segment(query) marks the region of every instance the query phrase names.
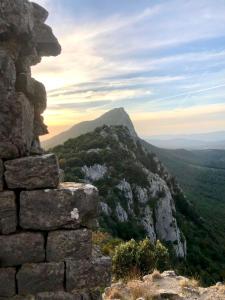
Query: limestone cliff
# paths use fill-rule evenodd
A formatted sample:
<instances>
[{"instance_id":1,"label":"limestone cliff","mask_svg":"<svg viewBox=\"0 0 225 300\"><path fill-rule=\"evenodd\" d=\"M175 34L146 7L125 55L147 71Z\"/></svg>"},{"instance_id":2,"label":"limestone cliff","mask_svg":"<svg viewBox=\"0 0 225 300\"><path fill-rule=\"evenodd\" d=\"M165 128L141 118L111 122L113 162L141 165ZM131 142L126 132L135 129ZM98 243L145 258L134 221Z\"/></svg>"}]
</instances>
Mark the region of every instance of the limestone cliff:
<instances>
[{"instance_id":1,"label":"limestone cliff","mask_svg":"<svg viewBox=\"0 0 225 300\"><path fill-rule=\"evenodd\" d=\"M186 241L177 224L174 197L180 194L179 188L167 171L154 154L147 151L136 136L133 136L127 128L122 126L103 126L90 133L81 136L75 139L69 140L63 145L54 148L53 151L59 156L61 166L65 169L66 180L78 180L82 182L95 184L98 187L100 195L100 204L101 212L100 225L116 236L127 239L132 237L137 238L148 236L154 243L157 239L169 243L173 247L177 256L182 257L186 256Z\"/></svg>"}]
</instances>

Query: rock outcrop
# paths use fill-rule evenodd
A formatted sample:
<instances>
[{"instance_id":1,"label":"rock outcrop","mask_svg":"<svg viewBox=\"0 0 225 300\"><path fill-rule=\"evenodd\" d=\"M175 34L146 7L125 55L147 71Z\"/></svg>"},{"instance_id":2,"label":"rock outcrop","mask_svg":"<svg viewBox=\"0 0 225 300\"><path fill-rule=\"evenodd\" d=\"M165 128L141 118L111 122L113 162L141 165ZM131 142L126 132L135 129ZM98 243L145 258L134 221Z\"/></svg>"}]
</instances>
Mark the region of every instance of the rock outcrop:
<instances>
[{"instance_id":1,"label":"rock outcrop","mask_svg":"<svg viewBox=\"0 0 225 300\"><path fill-rule=\"evenodd\" d=\"M165 271L162 273L155 271L151 274L145 276L140 280L133 280L126 283L126 284L121 282L115 283L110 287L106 288L103 297L104 300L111 300L115 299L120 300L128 300L132 299L137 300L145 300L149 299L156 300L161 300L165 299L170 300L221 300L225 299L225 285L219 282L215 285L207 288L204 288L200 286L197 280L193 279L189 279L185 277L176 275L175 271Z\"/></svg>"},{"instance_id":2,"label":"rock outcrop","mask_svg":"<svg viewBox=\"0 0 225 300\"><path fill-rule=\"evenodd\" d=\"M44 85L31 77L31 66L40 62L42 56L55 56L60 54L61 48L50 27L45 24L48 14L46 10L37 4L24 0L1 0L0 5L0 150L0 299L87 299L102 299L98 288L107 286L110 282L111 262L108 257L92 257L92 235L91 230L97 223L96 219L98 215L98 190L90 184L62 183L58 162L54 154L43 154L39 141L39 136L47 133L47 128L43 121L42 114L46 107L47 99Z\"/></svg>"},{"instance_id":3,"label":"rock outcrop","mask_svg":"<svg viewBox=\"0 0 225 300\"><path fill-rule=\"evenodd\" d=\"M172 178L154 154L146 150L139 139L131 134L129 129L123 126L104 126L98 128L94 131L81 136L52 149L61 159L61 166L65 168L65 175L68 180L74 180L75 178L81 182L93 184L99 188L101 213L100 224L106 230L124 239L148 237L154 244L157 240L163 241L170 244L173 248L177 257L186 257L186 240L179 228L176 217L175 197L179 196Z\"/></svg>"}]
</instances>

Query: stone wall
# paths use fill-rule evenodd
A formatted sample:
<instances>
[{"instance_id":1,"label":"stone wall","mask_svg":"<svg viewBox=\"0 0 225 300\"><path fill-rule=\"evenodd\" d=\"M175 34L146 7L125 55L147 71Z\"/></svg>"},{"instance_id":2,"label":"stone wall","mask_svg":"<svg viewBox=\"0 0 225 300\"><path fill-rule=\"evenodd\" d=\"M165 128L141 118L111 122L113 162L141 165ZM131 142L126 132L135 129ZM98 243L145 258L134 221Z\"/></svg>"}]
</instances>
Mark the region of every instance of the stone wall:
<instances>
[{"instance_id":1,"label":"stone wall","mask_svg":"<svg viewBox=\"0 0 225 300\"><path fill-rule=\"evenodd\" d=\"M39 62L42 56L59 55L61 48L50 27L44 24L48 14L45 9L34 3L24 0L1 0L0 5L0 152L0 299L54 299L58 300L63 299L101 299L99 288L110 284L111 262L109 258L101 256L92 256L92 236L91 229L97 224L98 210L98 191L94 186L86 184L66 183L60 183L60 172L57 159L54 154L43 154L39 141L39 136L47 133L47 128L41 115L46 107L47 98L44 85L31 77L31 66Z\"/></svg>"}]
</instances>

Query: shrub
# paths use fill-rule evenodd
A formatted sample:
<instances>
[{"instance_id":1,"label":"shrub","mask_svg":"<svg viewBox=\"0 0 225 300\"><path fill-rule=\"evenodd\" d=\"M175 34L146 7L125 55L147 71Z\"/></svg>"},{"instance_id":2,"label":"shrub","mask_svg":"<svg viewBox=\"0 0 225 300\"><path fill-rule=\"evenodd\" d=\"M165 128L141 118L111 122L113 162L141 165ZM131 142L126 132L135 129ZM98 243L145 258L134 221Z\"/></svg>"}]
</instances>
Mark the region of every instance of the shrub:
<instances>
[{"instance_id":1,"label":"shrub","mask_svg":"<svg viewBox=\"0 0 225 300\"><path fill-rule=\"evenodd\" d=\"M155 260L156 258L155 265L156 269L162 271L168 268L169 262L169 252L167 248L158 240L156 243L155 248Z\"/></svg>"},{"instance_id":2,"label":"shrub","mask_svg":"<svg viewBox=\"0 0 225 300\"><path fill-rule=\"evenodd\" d=\"M112 259L113 265L113 272L116 278L130 278L130 274L133 274L135 269L135 274L145 275L151 272L156 268L161 271L165 270L168 266L169 257L169 253L166 247L162 245L158 240L155 245L151 243L149 239L145 239L138 242L133 239L127 242L122 243L115 248L115 252Z\"/></svg>"},{"instance_id":3,"label":"shrub","mask_svg":"<svg viewBox=\"0 0 225 300\"><path fill-rule=\"evenodd\" d=\"M129 241L121 244L116 247L115 252L115 253L112 260L113 264L113 272L117 278L123 278L128 276L131 271L136 265L136 255L138 247L138 243L134 240L133 239Z\"/></svg>"}]
</instances>

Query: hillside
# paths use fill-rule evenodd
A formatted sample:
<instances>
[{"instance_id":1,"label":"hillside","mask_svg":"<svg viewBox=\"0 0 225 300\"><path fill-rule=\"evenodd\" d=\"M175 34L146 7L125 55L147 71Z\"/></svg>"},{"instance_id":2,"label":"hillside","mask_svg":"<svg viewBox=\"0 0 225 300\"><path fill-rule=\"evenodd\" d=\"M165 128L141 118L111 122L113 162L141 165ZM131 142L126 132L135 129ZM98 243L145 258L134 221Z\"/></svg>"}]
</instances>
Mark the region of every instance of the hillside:
<instances>
[{"instance_id":1,"label":"hillside","mask_svg":"<svg viewBox=\"0 0 225 300\"><path fill-rule=\"evenodd\" d=\"M136 133L133 125L131 121L129 116L123 108L116 108L114 109L109 111L104 114L98 118L94 120L82 122L75 125L71 128L70 129L59 134L46 141L42 142L42 146L45 150L50 148L61 144L68 140L68 139L77 137L88 132L92 132L95 128L100 127L104 125L123 125L127 127L132 135L136 137Z\"/></svg>"},{"instance_id":2,"label":"hillside","mask_svg":"<svg viewBox=\"0 0 225 300\"><path fill-rule=\"evenodd\" d=\"M78 181L91 183L98 187L101 199L101 212L100 225L113 235L124 239L149 237L152 241L161 240L172 246L175 251L177 256L184 257L186 252L186 243L183 235L178 228L176 218L176 211L174 199L183 196L179 188L159 161L156 156L149 152L146 152L138 139L132 136L127 128L122 126L103 126L90 133L81 136L75 139L70 139L62 145L54 148L53 151L58 155L61 165L65 171L67 181Z\"/></svg>"},{"instance_id":3,"label":"hillside","mask_svg":"<svg viewBox=\"0 0 225 300\"><path fill-rule=\"evenodd\" d=\"M194 150L217 149L225 149L225 131L219 131L217 132L212 132L199 134L185 135L164 135L158 136L146 137L145 140L149 142L149 143L161 148L172 149L187 149Z\"/></svg>"},{"instance_id":4,"label":"hillside","mask_svg":"<svg viewBox=\"0 0 225 300\"><path fill-rule=\"evenodd\" d=\"M168 244L173 246L178 255L183 253L185 243L179 227L187 240L187 260L179 263L174 259L174 264L180 271L192 276L197 276L206 283L211 283L225 277L224 271L225 267L224 254L224 248L214 231L210 229L209 222L198 217L194 209L185 198L176 183L156 157L141 140L132 137L125 127L110 127L106 126L71 140L51 150L59 156L61 167L64 169L67 181L91 182L99 188L101 200L101 213L100 226L113 235L124 239L148 237L153 240L157 238L169 242Z\"/></svg>"},{"instance_id":5,"label":"hillside","mask_svg":"<svg viewBox=\"0 0 225 300\"><path fill-rule=\"evenodd\" d=\"M187 263L182 266L182 270L188 275L198 274L203 281L207 283L212 283L221 280L225 277L225 248L224 227L224 169L220 168L224 166L224 151L213 150L209 151L166 150L155 147L142 140L141 141L147 151L155 153L175 177L183 189L188 200L192 202L195 208L187 205L187 201L176 201L178 223L187 238ZM81 174L77 170L77 160L73 160L73 156L76 158L74 151L70 150L71 146L74 142L72 140L67 142L64 146L57 147L53 150L63 158L69 159L70 163L64 168L68 180L77 180ZM82 137L77 143L78 150L84 142ZM92 163L94 164L96 158L93 153L93 158ZM133 128L131 121L128 127ZM131 233L134 228L130 228ZM194 213L196 209L198 214ZM92 126L92 130L96 129ZM201 216L200 220L198 215Z\"/></svg>"},{"instance_id":6,"label":"hillside","mask_svg":"<svg viewBox=\"0 0 225 300\"><path fill-rule=\"evenodd\" d=\"M193 202L198 213L203 217L205 222L217 238L219 247L221 252L225 254L225 239L224 235L225 227L225 218L224 220L225 209L225 150L195 150L189 151L180 149L176 150L161 149L148 145L149 149L158 155L161 160L178 180L184 191L188 199Z\"/></svg>"}]
</instances>

